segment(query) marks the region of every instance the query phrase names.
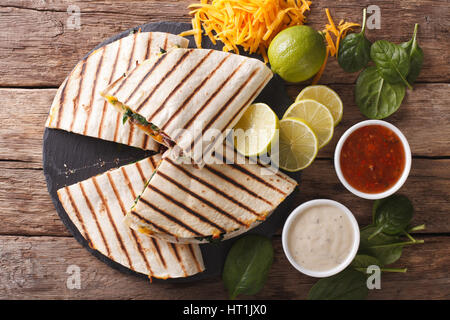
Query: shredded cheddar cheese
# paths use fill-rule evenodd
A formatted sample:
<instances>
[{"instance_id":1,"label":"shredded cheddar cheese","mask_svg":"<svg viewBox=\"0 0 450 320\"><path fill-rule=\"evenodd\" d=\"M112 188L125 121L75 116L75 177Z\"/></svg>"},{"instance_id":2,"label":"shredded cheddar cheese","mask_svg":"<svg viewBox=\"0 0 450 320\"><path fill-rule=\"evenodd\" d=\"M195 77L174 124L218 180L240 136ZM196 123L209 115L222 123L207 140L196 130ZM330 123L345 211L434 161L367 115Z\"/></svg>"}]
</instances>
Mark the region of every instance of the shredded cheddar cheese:
<instances>
[{"instance_id":1,"label":"shredded cheddar cheese","mask_svg":"<svg viewBox=\"0 0 450 320\"><path fill-rule=\"evenodd\" d=\"M301 25L306 22L305 12L310 10L311 1L304 0L202 0L197 4L193 4L188 7L193 10L189 13L193 15L192 24L192 30L181 33L180 36L194 36L197 48L201 48L202 36L205 33L215 45L219 39L224 45L223 51L233 51L239 54L239 45L248 53L258 53L263 57L265 62L268 62L267 53L267 49L271 41L276 35L280 31L291 26Z\"/></svg>"},{"instance_id":2,"label":"shredded cheddar cheese","mask_svg":"<svg viewBox=\"0 0 450 320\"><path fill-rule=\"evenodd\" d=\"M318 83L325 69L329 56L333 56L337 57L339 49L340 42L347 34L350 31L355 27L360 27L360 24L348 22L344 22L342 19L337 26L335 24L331 16L330 12L328 8L325 9L328 21L323 32L327 43L326 52L326 57L323 64L321 68L314 78L312 82L313 85ZM332 36L333 34L335 39L334 41Z\"/></svg>"}]
</instances>

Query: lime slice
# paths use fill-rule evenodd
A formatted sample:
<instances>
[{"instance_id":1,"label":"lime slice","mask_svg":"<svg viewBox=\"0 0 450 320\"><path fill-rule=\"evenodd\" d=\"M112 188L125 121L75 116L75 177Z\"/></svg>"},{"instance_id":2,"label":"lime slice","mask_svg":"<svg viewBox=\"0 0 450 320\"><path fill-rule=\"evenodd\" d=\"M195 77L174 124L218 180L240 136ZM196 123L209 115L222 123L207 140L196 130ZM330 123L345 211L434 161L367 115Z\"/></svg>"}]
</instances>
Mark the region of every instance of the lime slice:
<instances>
[{"instance_id":1,"label":"lime slice","mask_svg":"<svg viewBox=\"0 0 450 320\"><path fill-rule=\"evenodd\" d=\"M245 156L255 156L267 153L270 149L270 145L277 135L277 130L279 127L279 121L277 116L269 106L263 103L256 103L251 105L250 105L234 128L234 138L236 150Z\"/></svg>"},{"instance_id":2,"label":"lime slice","mask_svg":"<svg viewBox=\"0 0 450 320\"><path fill-rule=\"evenodd\" d=\"M287 118L280 121L279 141L277 154L271 154L272 159L278 158L276 161L281 169L292 172L301 170L307 167L312 163L316 156L318 151L318 140L313 130L306 122L301 119L295 118Z\"/></svg>"},{"instance_id":3,"label":"lime slice","mask_svg":"<svg viewBox=\"0 0 450 320\"><path fill-rule=\"evenodd\" d=\"M331 112L325 106L318 102L314 100L303 100L296 102L290 106L284 115L283 118L293 117L302 119L312 128L316 135L318 139L319 149L325 146L331 139L333 135L334 129L334 121Z\"/></svg>"},{"instance_id":4,"label":"lime slice","mask_svg":"<svg viewBox=\"0 0 450 320\"><path fill-rule=\"evenodd\" d=\"M297 102L301 100L311 99L316 101L326 106L330 111L333 117L335 126L341 121L343 113L343 104L338 94L334 91L328 87L323 85L313 85L305 88L300 92L295 101Z\"/></svg>"}]
</instances>

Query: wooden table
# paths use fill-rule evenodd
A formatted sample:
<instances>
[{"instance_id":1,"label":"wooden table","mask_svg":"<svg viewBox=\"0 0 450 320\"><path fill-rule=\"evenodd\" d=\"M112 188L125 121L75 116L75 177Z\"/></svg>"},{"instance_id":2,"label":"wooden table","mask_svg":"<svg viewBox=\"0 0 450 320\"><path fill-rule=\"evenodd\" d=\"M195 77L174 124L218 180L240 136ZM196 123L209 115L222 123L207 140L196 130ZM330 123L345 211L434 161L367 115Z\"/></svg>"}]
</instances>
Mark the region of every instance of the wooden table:
<instances>
[{"instance_id":1,"label":"wooden table","mask_svg":"<svg viewBox=\"0 0 450 320\"><path fill-rule=\"evenodd\" d=\"M215 299L228 297L219 278L188 284L153 283L120 273L97 260L75 241L60 221L47 192L42 169L42 139L45 120L56 89L80 58L101 41L123 30L148 22L165 20L190 22L187 6L191 0L169 1L74 1L2 0L0 6L0 108L2 116L0 120L0 299L7 299L61 299ZM425 240L425 244L406 248L402 257L395 266L408 266L407 274L382 274L382 289L370 292L370 299L450 299L450 293L450 121L449 6L448 0L376 1L381 9L381 30L368 30L370 39L387 39L397 42L409 41L415 22L420 23L419 42L425 52L424 68L413 91L408 91L400 110L387 120L402 130L409 140L414 158L410 177L401 191L412 199L416 210L414 224L426 223L427 229L417 237ZM316 198L329 198L342 202L354 212L361 226L369 223L372 202L354 197L337 181L332 162L333 147L345 129L363 119L354 102L353 92L356 75L343 73L333 57L320 81L336 90L341 96L345 106L343 119L336 131L332 143L321 151L315 163L305 171L297 204ZM316 280L300 274L291 267L282 251L279 232L274 238L275 261L264 289L254 299L304 299L309 289ZM376 2L351 0L344 2L323 0L314 2L308 19L313 27L322 29L326 21L324 8L329 7L336 21L342 18L360 22L362 8ZM68 265L79 265L81 272L81 289L67 289ZM69 29L67 23L69 5L77 5L81 10L81 30ZM287 90L293 98L303 86L290 86Z\"/></svg>"}]
</instances>

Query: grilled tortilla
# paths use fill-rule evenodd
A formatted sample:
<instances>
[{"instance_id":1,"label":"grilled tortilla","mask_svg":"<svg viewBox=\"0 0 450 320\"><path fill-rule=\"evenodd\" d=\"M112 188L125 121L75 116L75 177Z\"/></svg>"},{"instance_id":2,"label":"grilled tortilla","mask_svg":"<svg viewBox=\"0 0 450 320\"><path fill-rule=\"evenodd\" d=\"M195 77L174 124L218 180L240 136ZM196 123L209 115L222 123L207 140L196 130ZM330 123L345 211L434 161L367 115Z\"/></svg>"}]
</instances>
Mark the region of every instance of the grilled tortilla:
<instances>
[{"instance_id":1,"label":"grilled tortilla","mask_svg":"<svg viewBox=\"0 0 450 320\"><path fill-rule=\"evenodd\" d=\"M231 129L268 82L273 75L269 68L259 60L215 50L173 48L166 53L144 62L124 76L112 83L101 95L134 123L139 123L141 128L154 139L170 148L177 146L179 154L202 166L212 153L214 149L222 143L226 129ZM207 133L208 137L202 137Z\"/></svg>"},{"instance_id":2,"label":"grilled tortilla","mask_svg":"<svg viewBox=\"0 0 450 320\"><path fill-rule=\"evenodd\" d=\"M129 228L123 221L125 214L132 206L136 198L142 191L160 159L160 156L154 156L132 164L115 169L76 184L58 190L58 195L61 202L68 215L83 237L88 241L90 246L116 262L137 272L149 275L149 277L164 278L186 277L203 271L204 267L200 250L197 245L189 244L173 244L141 234Z\"/></svg>"},{"instance_id":3,"label":"grilled tortilla","mask_svg":"<svg viewBox=\"0 0 450 320\"><path fill-rule=\"evenodd\" d=\"M70 132L150 150L157 150L159 145L130 123L122 124L122 115L106 103L99 93L105 89L110 83L143 61L160 53L162 49L166 50L172 46L187 47L188 43L187 39L172 34L157 32L137 32L100 48L81 61L77 65L58 90L54 100L46 123L46 127L65 130Z\"/></svg>"},{"instance_id":4,"label":"grilled tortilla","mask_svg":"<svg viewBox=\"0 0 450 320\"><path fill-rule=\"evenodd\" d=\"M153 237L164 239L171 242L190 243L202 243L206 240L227 239L246 231L265 219L294 189L297 185L296 181L282 173L260 164L250 162L231 148L227 146L221 154L216 151L213 156L218 160L225 159L226 163L205 164L200 170L193 165L177 163L169 157L164 157L143 193L136 204L126 216L126 223L136 230L146 233Z\"/></svg>"}]
</instances>

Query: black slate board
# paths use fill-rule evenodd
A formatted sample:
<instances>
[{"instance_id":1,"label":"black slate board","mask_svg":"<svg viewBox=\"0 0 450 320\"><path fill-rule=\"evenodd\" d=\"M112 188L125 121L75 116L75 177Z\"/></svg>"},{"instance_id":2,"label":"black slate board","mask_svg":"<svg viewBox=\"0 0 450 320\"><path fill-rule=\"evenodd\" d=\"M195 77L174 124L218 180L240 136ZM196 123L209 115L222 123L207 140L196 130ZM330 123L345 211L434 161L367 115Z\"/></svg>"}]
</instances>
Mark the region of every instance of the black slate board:
<instances>
[{"instance_id":1,"label":"black slate board","mask_svg":"<svg viewBox=\"0 0 450 320\"><path fill-rule=\"evenodd\" d=\"M65 225L75 238L93 255L108 265L122 272L147 279L147 275L138 273L115 262L99 252L89 247L87 241L83 238L64 210L57 196L57 190L62 187L73 184L109 170L150 156L152 152L98 139L79 135L60 130L45 128L43 142L43 167L48 189L58 214ZM162 280L155 279L154 281L185 282L195 281L220 275L227 253L233 242L244 235L218 243L202 244L201 249L206 269L204 272L187 278L182 278ZM292 101L287 96L283 81L279 77L275 76L255 100L257 102L264 102L271 106L280 118ZM141 25L116 35L103 42L86 55L101 47L126 36L140 29L144 32L158 31L178 34L192 27L188 23L160 22ZM270 237L280 228L286 219L289 212L288 208L293 196L292 193L264 223L253 229L249 233L264 235ZM204 36L202 44L203 48L222 49L221 44L213 45L208 38ZM190 41L189 47L195 48L193 37L189 37ZM301 175L295 173L292 177L299 181Z\"/></svg>"}]
</instances>

